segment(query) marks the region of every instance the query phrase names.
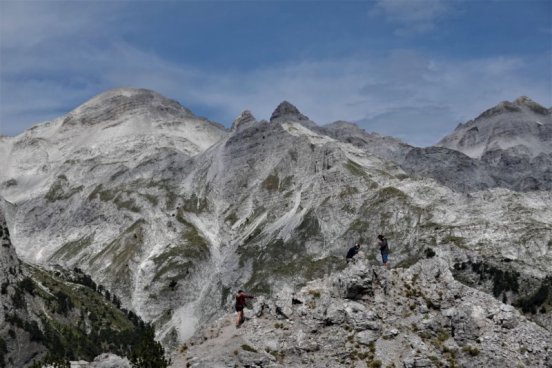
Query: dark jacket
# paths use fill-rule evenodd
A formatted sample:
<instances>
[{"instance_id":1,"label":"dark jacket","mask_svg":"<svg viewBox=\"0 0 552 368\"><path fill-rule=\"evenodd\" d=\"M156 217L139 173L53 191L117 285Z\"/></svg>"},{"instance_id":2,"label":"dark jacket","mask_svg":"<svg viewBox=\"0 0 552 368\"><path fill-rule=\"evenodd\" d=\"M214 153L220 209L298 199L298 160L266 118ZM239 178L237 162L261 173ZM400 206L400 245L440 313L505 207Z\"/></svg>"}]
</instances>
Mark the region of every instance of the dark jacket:
<instances>
[{"instance_id":1,"label":"dark jacket","mask_svg":"<svg viewBox=\"0 0 552 368\"><path fill-rule=\"evenodd\" d=\"M388 243L386 238L382 238L384 239L378 239L378 243L380 250L381 254L389 254L389 248Z\"/></svg>"},{"instance_id":2,"label":"dark jacket","mask_svg":"<svg viewBox=\"0 0 552 368\"><path fill-rule=\"evenodd\" d=\"M243 293L238 293L236 296L236 301L235 306L238 308L242 308L246 306L246 299L253 299L254 297L245 293L241 292Z\"/></svg>"},{"instance_id":3,"label":"dark jacket","mask_svg":"<svg viewBox=\"0 0 552 368\"><path fill-rule=\"evenodd\" d=\"M350 259L354 257L359 251L360 246L356 246L351 247L348 252L346 256L346 259Z\"/></svg>"}]
</instances>

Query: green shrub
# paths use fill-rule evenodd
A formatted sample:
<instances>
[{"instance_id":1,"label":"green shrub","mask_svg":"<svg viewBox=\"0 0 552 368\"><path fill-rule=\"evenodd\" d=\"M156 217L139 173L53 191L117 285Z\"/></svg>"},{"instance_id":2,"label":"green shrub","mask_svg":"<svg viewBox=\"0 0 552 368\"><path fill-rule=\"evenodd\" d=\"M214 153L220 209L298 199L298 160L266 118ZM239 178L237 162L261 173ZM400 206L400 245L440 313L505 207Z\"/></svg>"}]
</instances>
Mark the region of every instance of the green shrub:
<instances>
[{"instance_id":1,"label":"green shrub","mask_svg":"<svg viewBox=\"0 0 552 368\"><path fill-rule=\"evenodd\" d=\"M472 346L467 345L462 348L462 351L467 353L472 356L476 356L479 355L480 351L476 347L472 347Z\"/></svg>"},{"instance_id":2,"label":"green shrub","mask_svg":"<svg viewBox=\"0 0 552 368\"><path fill-rule=\"evenodd\" d=\"M251 346L246 344L242 344L241 346L243 350L251 352L257 353L257 350L252 347Z\"/></svg>"}]
</instances>

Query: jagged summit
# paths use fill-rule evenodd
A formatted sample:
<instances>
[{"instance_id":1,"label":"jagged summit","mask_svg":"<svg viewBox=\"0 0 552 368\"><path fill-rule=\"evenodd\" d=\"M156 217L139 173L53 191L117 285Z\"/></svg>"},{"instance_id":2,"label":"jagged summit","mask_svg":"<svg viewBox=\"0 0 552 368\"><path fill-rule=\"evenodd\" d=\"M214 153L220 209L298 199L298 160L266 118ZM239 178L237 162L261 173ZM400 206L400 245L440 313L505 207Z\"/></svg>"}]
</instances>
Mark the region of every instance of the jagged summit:
<instances>
[{"instance_id":1,"label":"jagged summit","mask_svg":"<svg viewBox=\"0 0 552 368\"><path fill-rule=\"evenodd\" d=\"M270 122L281 121L307 121L310 119L304 115L298 110L296 106L287 101L282 101L278 106L271 115Z\"/></svg>"},{"instance_id":2,"label":"jagged summit","mask_svg":"<svg viewBox=\"0 0 552 368\"><path fill-rule=\"evenodd\" d=\"M256 118L255 118L249 110L245 110L236 118L232 124L231 130L236 131L241 128L249 126L257 122Z\"/></svg>"}]
</instances>

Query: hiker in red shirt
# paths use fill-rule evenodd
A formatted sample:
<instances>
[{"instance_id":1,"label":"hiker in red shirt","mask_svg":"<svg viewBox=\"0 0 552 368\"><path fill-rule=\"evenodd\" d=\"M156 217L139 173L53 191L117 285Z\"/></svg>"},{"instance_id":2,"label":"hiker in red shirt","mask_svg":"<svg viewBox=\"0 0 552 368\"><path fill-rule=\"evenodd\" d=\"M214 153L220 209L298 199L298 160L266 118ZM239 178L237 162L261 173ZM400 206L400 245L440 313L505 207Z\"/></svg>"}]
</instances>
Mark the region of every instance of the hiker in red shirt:
<instances>
[{"instance_id":1,"label":"hiker in red shirt","mask_svg":"<svg viewBox=\"0 0 552 368\"><path fill-rule=\"evenodd\" d=\"M246 299L253 299L254 297L245 293L243 290L239 290L235 297L236 301L235 305L235 309L237 313L236 327L238 328L243 323L244 319L244 314L243 310L246 305Z\"/></svg>"}]
</instances>

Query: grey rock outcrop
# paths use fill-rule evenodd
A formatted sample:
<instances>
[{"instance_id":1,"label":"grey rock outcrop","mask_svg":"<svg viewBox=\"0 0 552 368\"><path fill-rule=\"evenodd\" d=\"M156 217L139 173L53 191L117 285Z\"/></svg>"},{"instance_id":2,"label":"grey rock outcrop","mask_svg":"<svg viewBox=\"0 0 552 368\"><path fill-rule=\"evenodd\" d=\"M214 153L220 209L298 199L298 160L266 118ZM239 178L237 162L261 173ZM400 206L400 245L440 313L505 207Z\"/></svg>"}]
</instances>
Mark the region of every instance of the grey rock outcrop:
<instances>
[{"instance_id":1,"label":"grey rock outcrop","mask_svg":"<svg viewBox=\"0 0 552 368\"><path fill-rule=\"evenodd\" d=\"M122 118L127 119L138 118L144 115L156 115L173 119L176 117L186 119L195 117L191 111L183 107L176 101L168 99L153 91L145 89L121 88L117 88L103 93L91 99L68 114L62 123L63 128L69 128L72 126L80 126L109 124Z\"/></svg>"},{"instance_id":2,"label":"grey rock outcrop","mask_svg":"<svg viewBox=\"0 0 552 368\"><path fill-rule=\"evenodd\" d=\"M490 188L498 186L498 183L489 171L485 164L458 151L442 147L429 147L427 148L413 148L407 153L401 166L410 174L419 176L432 178L444 185L457 191L466 192Z\"/></svg>"},{"instance_id":3,"label":"grey rock outcrop","mask_svg":"<svg viewBox=\"0 0 552 368\"><path fill-rule=\"evenodd\" d=\"M359 128L356 124L343 121L339 121L317 128L320 132L343 142L351 144L384 159L392 161L402 165L405 156L413 147L396 138L380 135L376 133L368 133L363 129Z\"/></svg>"},{"instance_id":4,"label":"grey rock outcrop","mask_svg":"<svg viewBox=\"0 0 552 368\"><path fill-rule=\"evenodd\" d=\"M361 256L358 261L343 271L312 282L285 300L264 300L267 312L259 317L250 313L242 328L237 329L232 325L230 317L225 317L202 330L174 356L176 364L188 364L193 367L220 366L282 367L293 366L320 367L356 367L373 366L418 367L455 366L470 367L515 365L537 367L548 367L552 365L551 333L528 320L511 306L502 304L488 295L465 286L454 280L446 262L437 257L422 261L407 269L382 270L367 265ZM275 305L286 303L291 311L284 321L275 314ZM345 298L351 288L358 290L356 302Z\"/></svg>"},{"instance_id":5,"label":"grey rock outcrop","mask_svg":"<svg viewBox=\"0 0 552 368\"><path fill-rule=\"evenodd\" d=\"M244 129L250 127L258 121L255 118L249 110L245 110L233 121L231 129L233 132Z\"/></svg>"}]
</instances>

